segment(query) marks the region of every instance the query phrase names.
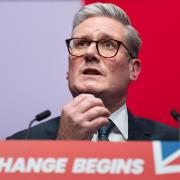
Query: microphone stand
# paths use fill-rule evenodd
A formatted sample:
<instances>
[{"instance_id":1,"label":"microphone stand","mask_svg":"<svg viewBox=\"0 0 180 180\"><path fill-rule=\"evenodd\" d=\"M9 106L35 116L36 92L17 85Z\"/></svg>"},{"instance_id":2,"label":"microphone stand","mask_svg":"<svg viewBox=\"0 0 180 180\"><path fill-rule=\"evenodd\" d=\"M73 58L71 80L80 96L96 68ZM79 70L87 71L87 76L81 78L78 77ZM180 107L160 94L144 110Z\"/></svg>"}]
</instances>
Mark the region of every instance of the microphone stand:
<instances>
[{"instance_id":1,"label":"microphone stand","mask_svg":"<svg viewBox=\"0 0 180 180\"><path fill-rule=\"evenodd\" d=\"M32 124L36 121L41 121L50 116L51 114L52 113L48 110L44 111L36 115L34 119L30 121L29 125L28 126L26 137L27 140L31 139L30 138Z\"/></svg>"},{"instance_id":2,"label":"microphone stand","mask_svg":"<svg viewBox=\"0 0 180 180\"><path fill-rule=\"evenodd\" d=\"M180 142L180 117L178 117L178 139Z\"/></svg>"},{"instance_id":3,"label":"microphone stand","mask_svg":"<svg viewBox=\"0 0 180 180\"><path fill-rule=\"evenodd\" d=\"M172 112L170 112L173 118L177 121L178 121L178 139L180 142L180 114L174 109L172 110L170 111Z\"/></svg>"},{"instance_id":4,"label":"microphone stand","mask_svg":"<svg viewBox=\"0 0 180 180\"><path fill-rule=\"evenodd\" d=\"M34 119L32 120L31 120L28 126L26 137L27 141L30 137L31 131L31 127L33 123L34 122L38 120Z\"/></svg>"}]
</instances>

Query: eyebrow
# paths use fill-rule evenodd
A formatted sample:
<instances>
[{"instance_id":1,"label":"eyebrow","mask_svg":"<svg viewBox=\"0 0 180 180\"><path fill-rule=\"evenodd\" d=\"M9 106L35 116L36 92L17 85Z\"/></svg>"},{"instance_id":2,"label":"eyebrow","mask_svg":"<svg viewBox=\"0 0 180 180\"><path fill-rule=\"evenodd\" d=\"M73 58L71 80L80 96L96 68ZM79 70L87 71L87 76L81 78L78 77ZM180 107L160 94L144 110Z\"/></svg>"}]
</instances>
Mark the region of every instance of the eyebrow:
<instances>
[{"instance_id":1,"label":"eyebrow","mask_svg":"<svg viewBox=\"0 0 180 180\"><path fill-rule=\"evenodd\" d=\"M111 35L104 33L99 36L101 38L98 38L98 40L101 39L112 39L122 41L118 39ZM90 36L88 35L83 35L81 36L76 36L78 37L74 36L76 37L73 36L72 38L84 38L82 39L92 40L91 35Z\"/></svg>"}]
</instances>

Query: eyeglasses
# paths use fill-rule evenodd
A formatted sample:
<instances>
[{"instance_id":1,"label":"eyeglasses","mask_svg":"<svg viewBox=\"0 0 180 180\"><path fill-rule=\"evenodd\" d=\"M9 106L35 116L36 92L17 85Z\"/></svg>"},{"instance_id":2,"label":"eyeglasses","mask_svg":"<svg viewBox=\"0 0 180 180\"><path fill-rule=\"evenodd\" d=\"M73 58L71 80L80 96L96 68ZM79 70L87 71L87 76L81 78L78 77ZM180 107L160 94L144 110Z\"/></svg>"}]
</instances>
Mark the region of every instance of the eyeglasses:
<instances>
[{"instance_id":1,"label":"eyeglasses","mask_svg":"<svg viewBox=\"0 0 180 180\"><path fill-rule=\"evenodd\" d=\"M72 38L70 39L66 39L66 43L68 50L69 53L73 56L79 57L84 55L86 52L88 48L91 44L92 42L96 43L96 48L99 55L106 58L110 58L116 56L117 52L118 53L120 45L124 46L124 47L128 52L131 57L132 57L126 45L120 41L112 39L102 39L98 41L89 40L82 38Z\"/></svg>"}]
</instances>

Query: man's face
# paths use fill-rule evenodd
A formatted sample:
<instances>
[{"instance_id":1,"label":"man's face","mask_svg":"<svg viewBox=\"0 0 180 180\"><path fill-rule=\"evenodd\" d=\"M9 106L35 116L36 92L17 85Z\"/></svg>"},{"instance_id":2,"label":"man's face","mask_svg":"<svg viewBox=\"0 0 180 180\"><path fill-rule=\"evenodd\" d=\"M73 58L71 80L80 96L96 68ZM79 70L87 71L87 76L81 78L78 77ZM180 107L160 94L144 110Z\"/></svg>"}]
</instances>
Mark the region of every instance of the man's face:
<instances>
[{"instance_id":1,"label":"man's face","mask_svg":"<svg viewBox=\"0 0 180 180\"><path fill-rule=\"evenodd\" d=\"M70 90L74 96L84 93L94 94L96 96L106 95L107 96L112 96L116 98L121 98L125 96L130 81L137 79L136 74L138 75L138 73L134 73L134 61L136 65L139 60L131 60L129 63L129 58L127 50L121 45L118 52L116 56L111 58L105 58L99 55L97 51L95 42L91 44L87 49L85 54L80 57L76 57L69 54L69 68L67 73L67 77L69 84ZM119 22L108 17L101 16L99 17L92 17L87 19L80 24L74 29L73 33L73 37L78 38L84 38L89 40L93 40L97 41L103 39L113 39L118 40L125 43L125 27ZM140 64L137 65L140 67Z\"/></svg>"}]
</instances>

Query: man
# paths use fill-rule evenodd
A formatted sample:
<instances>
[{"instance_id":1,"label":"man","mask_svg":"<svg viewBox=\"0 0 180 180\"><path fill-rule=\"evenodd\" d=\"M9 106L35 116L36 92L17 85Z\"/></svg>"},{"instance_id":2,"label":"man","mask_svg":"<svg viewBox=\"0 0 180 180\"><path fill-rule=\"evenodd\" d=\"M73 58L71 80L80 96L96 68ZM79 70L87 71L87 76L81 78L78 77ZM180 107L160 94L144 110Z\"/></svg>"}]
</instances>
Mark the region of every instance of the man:
<instances>
[{"instance_id":1,"label":"man","mask_svg":"<svg viewBox=\"0 0 180 180\"><path fill-rule=\"evenodd\" d=\"M177 130L162 124L145 119L135 117L127 110L126 103L126 99L128 88L130 83L137 80L141 69L141 62L138 58L138 54L141 44L141 40L136 30L131 25L129 18L123 10L113 4L95 3L83 7L75 16L73 24L72 37L66 40L69 53L69 66L67 74L67 79L69 84L69 88L74 98L74 99L63 107L61 116L48 121L32 128L30 139L49 139L72 140L91 140L95 141L100 140L118 141L135 140L177 140L178 136ZM24 139L27 133L27 129L7 138L10 139ZM102 134L101 130L105 127L109 127L106 133Z\"/></svg>"}]
</instances>

